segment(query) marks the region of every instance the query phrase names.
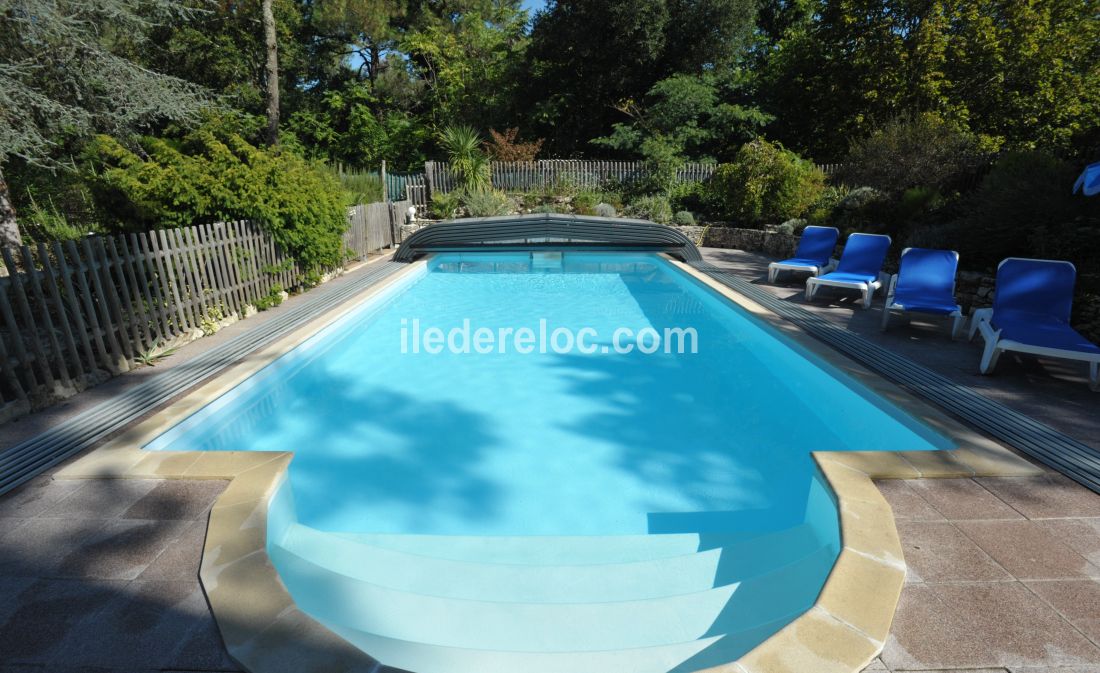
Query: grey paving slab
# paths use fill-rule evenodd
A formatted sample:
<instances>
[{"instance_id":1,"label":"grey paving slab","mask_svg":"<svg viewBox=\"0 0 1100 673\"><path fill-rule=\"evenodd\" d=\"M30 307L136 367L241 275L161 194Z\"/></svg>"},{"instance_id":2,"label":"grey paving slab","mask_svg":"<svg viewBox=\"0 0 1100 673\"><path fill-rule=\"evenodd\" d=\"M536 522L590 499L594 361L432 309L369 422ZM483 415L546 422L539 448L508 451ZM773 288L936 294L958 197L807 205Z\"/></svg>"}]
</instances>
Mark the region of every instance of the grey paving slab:
<instances>
[{"instance_id":1,"label":"grey paving slab","mask_svg":"<svg viewBox=\"0 0 1100 673\"><path fill-rule=\"evenodd\" d=\"M79 552L83 543L105 527L109 521L96 519L35 519L8 534L0 551L0 576L22 576L55 577L61 564L69 555Z\"/></svg>"},{"instance_id":2,"label":"grey paving slab","mask_svg":"<svg viewBox=\"0 0 1100 673\"><path fill-rule=\"evenodd\" d=\"M104 579L135 579L143 572L177 539L188 529L190 522L174 521L114 520L108 522L85 541L83 545L66 555L59 564L57 572L60 576Z\"/></svg>"},{"instance_id":3,"label":"grey paving slab","mask_svg":"<svg viewBox=\"0 0 1100 673\"><path fill-rule=\"evenodd\" d=\"M189 524L176 539L170 541L166 547L141 574L138 579L147 580L197 580L201 563L203 547L206 535L206 520L202 519Z\"/></svg>"},{"instance_id":4,"label":"grey paving slab","mask_svg":"<svg viewBox=\"0 0 1100 673\"><path fill-rule=\"evenodd\" d=\"M66 497L82 486L83 482L76 480L55 480L48 476L42 476L24 485L18 489L0 497L0 518L12 517L19 518L24 518L36 516Z\"/></svg>"},{"instance_id":5,"label":"grey paving slab","mask_svg":"<svg viewBox=\"0 0 1100 673\"><path fill-rule=\"evenodd\" d=\"M171 662L175 653L200 623L209 620L208 608L200 586L195 582L151 581L136 581L128 584L97 612L72 629L55 651L53 661L57 664L99 666L118 670L139 667L158 669Z\"/></svg>"},{"instance_id":6,"label":"grey paving slab","mask_svg":"<svg viewBox=\"0 0 1100 673\"><path fill-rule=\"evenodd\" d=\"M1003 501L1030 519L1049 518L1065 518L1100 517L1100 499L1093 494L1078 487L1075 482L1059 474L1049 474L1041 477L1021 478L979 478L975 480ZM1096 412L1100 415L1100 406Z\"/></svg>"},{"instance_id":7,"label":"grey paving slab","mask_svg":"<svg viewBox=\"0 0 1100 673\"><path fill-rule=\"evenodd\" d=\"M216 499L226 488L227 482L220 480L165 480L160 482L121 514L121 519L194 520L204 518Z\"/></svg>"},{"instance_id":8,"label":"grey paving slab","mask_svg":"<svg viewBox=\"0 0 1100 673\"><path fill-rule=\"evenodd\" d=\"M1014 582L969 584L910 584L904 588L892 629L881 658L891 670L927 670L1032 666L1100 665L1100 650L1047 604L1021 584Z\"/></svg>"},{"instance_id":9,"label":"grey paving slab","mask_svg":"<svg viewBox=\"0 0 1100 673\"><path fill-rule=\"evenodd\" d=\"M80 480L82 485L66 497L44 510L37 516L53 518L114 518L120 516L148 494L159 484L161 480L117 479Z\"/></svg>"},{"instance_id":10,"label":"grey paving slab","mask_svg":"<svg viewBox=\"0 0 1100 673\"><path fill-rule=\"evenodd\" d=\"M1016 578L1021 580L1038 579L1067 579L1100 578L1100 570L1071 548L1061 542L1038 522L1021 520L1017 521L960 521L955 523L959 529Z\"/></svg>"},{"instance_id":11,"label":"grey paving slab","mask_svg":"<svg viewBox=\"0 0 1100 673\"><path fill-rule=\"evenodd\" d=\"M20 594L20 604L0 626L0 652L4 652L4 661L9 664L47 664L53 661L61 645L73 629L86 619L92 619L111 599L124 586L124 582L98 582L83 580L40 579Z\"/></svg>"},{"instance_id":12,"label":"grey paving slab","mask_svg":"<svg viewBox=\"0 0 1100 673\"><path fill-rule=\"evenodd\" d=\"M988 554L958 529L954 523L946 521L900 521L897 525L907 568L906 582L964 582L987 581L1013 581L1013 577Z\"/></svg>"}]
</instances>

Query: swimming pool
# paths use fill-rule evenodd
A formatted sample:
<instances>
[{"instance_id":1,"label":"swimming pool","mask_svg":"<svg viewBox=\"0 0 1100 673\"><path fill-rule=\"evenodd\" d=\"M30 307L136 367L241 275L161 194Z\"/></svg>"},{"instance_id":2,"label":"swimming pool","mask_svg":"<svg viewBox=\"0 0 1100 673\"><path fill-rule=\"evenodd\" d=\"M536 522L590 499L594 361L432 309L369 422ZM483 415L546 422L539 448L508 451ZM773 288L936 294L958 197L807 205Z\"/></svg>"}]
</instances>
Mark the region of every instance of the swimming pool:
<instances>
[{"instance_id":1,"label":"swimming pool","mask_svg":"<svg viewBox=\"0 0 1100 673\"><path fill-rule=\"evenodd\" d=\"M735 659L812 605L839 551L836 509L808 453L814 450L919 450L951 447L943 439L792 344L655 255L566 252L563 256L508 253L437 255L418 272L331 326L145 447L175 450L291 450L297 453L269 516L268 551L298 606L384 663L414 671L691 671ZM410 324L460 330L466 321L487 329L591 328L596 352L408 352ZM603 352L617 329L663 331L674 326L696 330L697 353Z\"/></svg>"}]
</instances>

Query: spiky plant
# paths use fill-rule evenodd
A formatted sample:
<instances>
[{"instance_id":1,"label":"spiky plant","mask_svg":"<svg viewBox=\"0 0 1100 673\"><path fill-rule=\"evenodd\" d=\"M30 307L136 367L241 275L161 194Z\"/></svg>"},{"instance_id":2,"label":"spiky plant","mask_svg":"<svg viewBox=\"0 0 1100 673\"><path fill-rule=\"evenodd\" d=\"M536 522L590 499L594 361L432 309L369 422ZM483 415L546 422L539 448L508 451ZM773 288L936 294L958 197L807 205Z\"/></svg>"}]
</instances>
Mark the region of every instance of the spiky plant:
<instances>
[{"instance_id":1,"label":"spiky plant","mask_svg":"<svg viewBox=\"0 0 1100 673\"><path fill-rule=\"evenodd\" d=\"M460 188L469 192L479 192L487 190L491 187L489 159L482 149L482 139L476 130L469 126L449 126L442 130L439 136L440 145L448 155L451 170Z\"/></svg>"}]
</instances>

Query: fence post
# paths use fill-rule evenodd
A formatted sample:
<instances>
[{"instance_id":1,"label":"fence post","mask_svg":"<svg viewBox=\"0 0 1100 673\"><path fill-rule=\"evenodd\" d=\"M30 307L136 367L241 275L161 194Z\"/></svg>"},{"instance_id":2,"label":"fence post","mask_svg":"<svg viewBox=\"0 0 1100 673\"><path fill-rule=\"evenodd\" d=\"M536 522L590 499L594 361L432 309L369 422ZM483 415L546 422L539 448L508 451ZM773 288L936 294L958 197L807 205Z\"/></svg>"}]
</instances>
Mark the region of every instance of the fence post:
<instances>
[{"instance_id":1,"label":"fence post","mask_svg":"<svg viewBox=\"0 0 1100 673\"><path fill-rule=\"evenodd\" d=\"M387 204L390 200L389 195L389 188L387 178L386 165L386 161L382 159L380 172L383 191L383 202Z\"/></svg>"},{"instance_id":2,"label":"fence post","mask_svg":"<svg viewBox=\"0 0 1100 673\"><path fill-rule=\"evenodd\" d=\"M429 204L437 188L436 181L436 169L434 161L426 161L424 167L426 191L425 196L426 200Z\"/></svg>"}]
</instances>

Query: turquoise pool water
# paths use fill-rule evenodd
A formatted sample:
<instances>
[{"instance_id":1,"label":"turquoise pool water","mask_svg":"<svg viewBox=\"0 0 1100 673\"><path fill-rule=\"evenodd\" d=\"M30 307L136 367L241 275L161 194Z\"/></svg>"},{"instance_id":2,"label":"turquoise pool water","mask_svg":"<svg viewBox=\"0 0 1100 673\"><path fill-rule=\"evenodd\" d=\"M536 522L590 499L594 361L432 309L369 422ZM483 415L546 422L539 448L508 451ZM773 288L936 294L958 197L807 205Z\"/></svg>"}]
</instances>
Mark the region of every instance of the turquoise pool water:
<instances>
[{"instance_id":1,"label":"turquoise pool water","mask_svg":"<svg viewBox=\"0 0 1100 673\"><path fill-rule=\"evenodd\" d=\"M654 255L568 252L558 259L511 253L442 255L146 446L155 450L291 450L297 452L269 520L269 551L291 593L302 608L386 664L422 673L515 671L690 671L734 659L812 605L840 549L836 509L809 456L813 450L916 450L950 448L947 442ZM462 330L466 320L473 330L589 328L594 352L499 352L409 352L412 327ZM615 353L613 334L678 327L696 331L697 353Z\"/></svg>"}]
</instances>

